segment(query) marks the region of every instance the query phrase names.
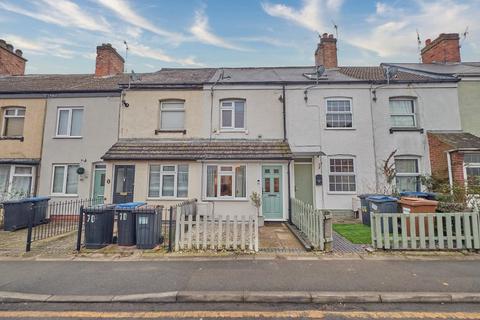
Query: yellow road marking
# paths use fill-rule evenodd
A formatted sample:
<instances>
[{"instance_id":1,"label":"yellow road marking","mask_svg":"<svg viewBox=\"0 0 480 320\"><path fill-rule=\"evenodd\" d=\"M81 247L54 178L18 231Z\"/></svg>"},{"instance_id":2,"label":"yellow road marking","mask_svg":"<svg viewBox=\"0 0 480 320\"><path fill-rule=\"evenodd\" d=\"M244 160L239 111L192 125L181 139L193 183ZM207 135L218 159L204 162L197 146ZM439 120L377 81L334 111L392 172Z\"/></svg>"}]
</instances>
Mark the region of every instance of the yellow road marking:
<instances>
[{"instance_id":1,"label":"yellow road marking","mask_svg":"<svg viewBox=\"0 0 480 320\"><path fill-rule=\"evenodd\" d=\"M303 311L296 310L292 311L180 311L114 312L82 311L0 311L0 318L84 318L108 319L131 318L147 319L160 318L240 318L244 317L285 318L299 318L297 317L322 319L328 316L338 316L349 319L403 319L407 318L424 319L447 319L476 320L480 319L480 313L452 312L417 312L413 311L397 312L344 311L346 312L336 311L304 310Z\"/></svg>"}]
</instances>

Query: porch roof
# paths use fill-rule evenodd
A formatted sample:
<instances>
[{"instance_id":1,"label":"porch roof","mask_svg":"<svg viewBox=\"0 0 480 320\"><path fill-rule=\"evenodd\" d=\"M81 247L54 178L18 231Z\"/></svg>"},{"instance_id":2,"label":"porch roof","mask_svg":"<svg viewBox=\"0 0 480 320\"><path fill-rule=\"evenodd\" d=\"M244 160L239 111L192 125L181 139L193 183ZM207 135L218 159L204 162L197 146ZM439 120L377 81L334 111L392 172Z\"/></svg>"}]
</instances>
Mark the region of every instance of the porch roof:
<instances>
[{"instance_id":1,"label":"porch roof","mask_svg":"<svg viewBox=\"0 0 480 320\"><path fill-rule=\"evenodd\" d=\"M211 140L207 139L201 139L189 140L185 139L171 140L136 139L121 139L112 146L102 158L105 160L288 160L292 158L292 153L288 144L282 140L224 139Z\"/></svg>"},{"instance_id":2,"label":"porch roof","mask_svg":"<svg viewBox=\"0 0 480 320\"><path fill-rule=\"evenodd\" d=\"M467 150L480 149L480 138L470 133L464 132L440 132L430 131L429 133L435 136L440 140L445 143L451 146L455 150Z\"/></svg>"}]
</instances>

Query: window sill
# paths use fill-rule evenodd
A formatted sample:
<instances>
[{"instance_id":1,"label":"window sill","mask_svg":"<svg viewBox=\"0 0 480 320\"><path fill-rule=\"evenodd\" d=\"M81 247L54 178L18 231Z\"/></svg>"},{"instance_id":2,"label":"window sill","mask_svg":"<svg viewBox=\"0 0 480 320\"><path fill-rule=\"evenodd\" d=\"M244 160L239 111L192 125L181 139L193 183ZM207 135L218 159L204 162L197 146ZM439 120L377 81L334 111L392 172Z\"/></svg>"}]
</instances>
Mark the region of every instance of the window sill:
<instances>
[{"instance_id":1,"label":"window sill","mask_svg":"<svg viewBox=\"0 0 480 320\"><path fill-rule=\"evenodd\" d=\"M247 202L250 201L246 198L205 198L201 200L203 201L218 202Z\"/></svg>"},{"instance_id":2,"label":"window sill","mask_svg":"<svg viewBox=\"0 0 480 320\"><path fill-rule=\"evenodd\" d=\"M221 129L220 128L219 133L245 133L248 131L245 129Z\"/></svg>"},{"instance_id":3,"label":"window sill","mask_svg":"<svg viewBox=\"0 0 480 320\"><path fill-rule=\"evenodd\" d=\"M335 192L327 191L327 195L356 195L357 193L356 191L348 192Z\"/></svg>"},{"instance_id":4,"label":"window sill","mask_svg":"<svg viewBox=\"0 0 480 320\"><path fill-rule=\"evenodd\" d=\"M17 136L19 137L13 136L2 136L1 138L0 136L0 140L17 140L22 142L24 141L24 137L22 136Z\"/></svg>"},{"instance_id":5,"label":"window sill","mask_svg":"<svg viewBox=\"0 0 480 320\"><path fill-rule=\"evenodd\" d=\"M325 130L330 130L328 131L332 130L334 131L338 130L353 131L357 129L353 127L344 127L346 128L340 127L326 127Z\"/></svg>"},{"instance_id":6,"label":"window sill","mask_svg":"<svg viewBox=\"0 0 480 320\"><path fill-rule=\"evenodd\" d=\"M187 132L187 130L186 129L172 130L160 129L156 129L155 131L155 135L157 135L163 133L181 133L185 135Z\"/></svg>"},{"instance_id":7,"label":"window sill","mask_svg":"<svg viewBox=\"0 0 480 320\"><path fill-rule=\"evenodd\" d=\"M398 127L393 127L389 129L390 134L392 134L395 132L418 132L422 134L424 133L424 129L422 128L418 128L404 127L406 128Z\"/></svg>"},{"instance_id":8,"label":"window sill","mask_svg":"<svg viewBox=\"0 0 480 320\"><path fill-rule=\"evenodd\" d=\"M50 194L50 197L68 198L77 198L78 196L78 194Z\"/></svg>"},{"instance_id":9,"label":"window sill","mask_svg":"<svg viewBox=\"0 0 480 320\"><path fill-rule=\"evenodd\" d=\"M80 136L54 136L53 139L81 139L84 137Z\"/></svg>"},{"instance_id":10,"label":"window sill","mask_svg":"<svg viewBox=\"0 0 480 320\"><path fill-rule=\"evenodd\" d=\"M163 197L157 198L151 197L147 197L146 200L149 201L184 201L189 199L190 198L185 198L167 197Z\"/></svg>"}]
</instances>

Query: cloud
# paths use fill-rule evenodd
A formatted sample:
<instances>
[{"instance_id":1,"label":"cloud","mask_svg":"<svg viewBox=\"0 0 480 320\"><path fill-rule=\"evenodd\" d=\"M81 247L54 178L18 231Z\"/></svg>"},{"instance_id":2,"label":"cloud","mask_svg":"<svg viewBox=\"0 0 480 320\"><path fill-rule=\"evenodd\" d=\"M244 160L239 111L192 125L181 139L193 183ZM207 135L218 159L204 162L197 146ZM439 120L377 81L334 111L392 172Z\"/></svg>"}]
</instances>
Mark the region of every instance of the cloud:
<instances>
[{"instance_id":1,"label":"cloud","mask_svg":"<svg viewBox=\"0 0 480 320\"><path fill-rule=\"evenodd\" d=\"M163 36L167 38L176 42L180 42L184 40L184 36L182 34L168 31L158 27L153 24L148 20L143 17L137 13L130 7L129 3L123 0L98 0L98 3L112 11L122 20L127 23L141 29L149 31L158 35Z\"/></svg>"},{"instance_id":2,"label":"cloud","mask_svg":"<svg viewBox=\"0 0 480 320\"><path fill-rule=\"evenodd\" d=\"M104 18L100 16L95 16L82 10L78 5L68 0L42 0L33 3L35 4L34 8L28 8L28 9L11 4L10 2L0 1L0 9L16 13L22 15L48 23L59 25L65 27L75 27L91 31L96 31L109 32L111 28Z\"/></svg>"},{"instance_id":3,"label":"cloud","mask_svg":"<svg viewBox=\"0 0 480 320\"><path fill-rule=\"evenodd\" d=\"M267 2L263 2L262 5L263 10L269 15L275 17L287 20L307 29L318 33L329 28L327 27L330 23L330 19L331 14L336 13L341 7L343 3L343 0L304 0L303 5L299 10L283 4L274 4Z\"/></svg>"},{"instance_id":4,"label":"cloud","mask_svg":"<svg viewBox=\"0 0 480 320\"><path fill-rule=\"evenodd\" d=\"M204 64L196 61L194 57L180 58L174 57L167 54L163 51L159 49L153 49L148 46L138 43L130 43L129 46L129 52L136 56L158 60L164 62L172 63L176 63L183 66L204 66Z\"/></svg>"},{"instance_id":5,"label":"cloud","mask_svg":"<svg viewBox=\"0 0 480 320\"><path fill-rule=\"evenodd\" d=\"M367 30L355 30L346 34L345 39L351 44L357 47L374 53L383 58L400 58L418 56L418 48L416 31L418 30L422 39L435 38L441 33L461 32L470 25L471 36L474 43L480 41L479 33L480 29L477 22L477 17L480 12L480 2L473 0L468 1L444 0L412 0L409 4L410 9L377 3L375 14L367 18Z\"/></svg>"},{"instance_id":6,"label":"cloud","mask_svg":"<svg viewBox=\"0 0 480 320\"><path fill-rule=\"evenodd\" d=\"M71 59L76 55L75 51L64 48L59 42L61 42L59 39L55 38L52 41L47 38L33 39L29 39L15 35L11 34L4 35L4 37L16 47L28 54L45 55L53 56L67 59Z\"/></svg>"},{"instance_id":7,"label":"cloud","mask_svg":"<svg viewBox=\"0 0 480 320\"><path fill-rule=\"evenodd\" d=\"M226 40L212 33L209 26L208 19L203 10L197 10L195 14L195 20L193 25L191 26L190 31L195 37L199 41L203 43L212 45L218 47L234 50L247 51L247 49L237 46L232 44Z\"/></svg>"}]
</instances>

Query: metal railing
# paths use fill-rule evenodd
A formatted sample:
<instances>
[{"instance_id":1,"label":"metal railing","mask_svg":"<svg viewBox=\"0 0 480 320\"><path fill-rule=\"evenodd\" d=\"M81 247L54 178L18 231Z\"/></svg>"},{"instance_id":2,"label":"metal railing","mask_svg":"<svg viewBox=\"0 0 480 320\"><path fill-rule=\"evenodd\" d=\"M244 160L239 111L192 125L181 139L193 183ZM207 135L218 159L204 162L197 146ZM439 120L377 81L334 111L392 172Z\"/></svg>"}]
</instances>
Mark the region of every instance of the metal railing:
<instances>
[{"instance_id":1,"label":"metal railing","mask_svg":"<svg viewBox=\"0 0 480 320\"><path fill-rule=\"evenodd\" d=\"M292 222L304 235L311 243L316 250L322 250L331 251L331 244L333 240L332 221L332 216L330 212L326 210L315 209L314 207L297 199L293 198L291 201L292 205Z\"/></svg>"},{"instance_id":2,"label":"metal railing","mask_svg":"<svg viewBox=\"0 0 480 320\"><path fill-rule=\"evenodd\" d=\"M92 206L98 204L101 200L94 198L90 199L82 199L66 201L55 201L35 204L31 206L30 213L28 216L28 227L26 243L26 250L28 253L31 249L31 245L33 242L61 235L74 231L78 228L78 220L81 206Z\"/></svg>"}]
</instances>

